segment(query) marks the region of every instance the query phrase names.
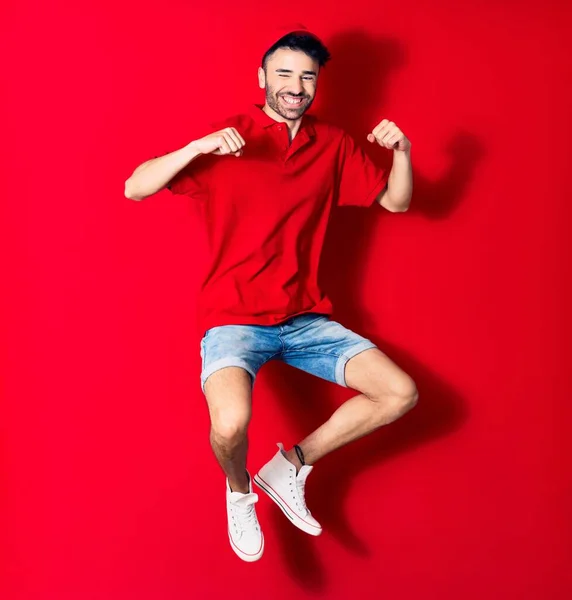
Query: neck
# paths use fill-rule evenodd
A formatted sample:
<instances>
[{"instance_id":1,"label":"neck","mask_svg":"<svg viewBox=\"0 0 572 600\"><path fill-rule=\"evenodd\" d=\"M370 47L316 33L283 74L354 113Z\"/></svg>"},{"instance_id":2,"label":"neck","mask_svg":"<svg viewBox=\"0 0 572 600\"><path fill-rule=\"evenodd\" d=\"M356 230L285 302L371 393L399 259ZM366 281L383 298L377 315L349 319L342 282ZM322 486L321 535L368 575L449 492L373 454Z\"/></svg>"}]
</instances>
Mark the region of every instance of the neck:
<instances>
[{"instance_id":1,"label":"neck","mask_svg":"<svg viewBox=\"0 0 572 600\"><path fill-rule=\"evenodd\" d=\"M293 139L299 130L301 125L303 116L298 119L294 120L290 120L286 119L279 114L274 111L266 102L262 108L265 113L277 122L281 122L287 125L289 130L290 135L290 139Z\"/></svg>"}]
</instances>

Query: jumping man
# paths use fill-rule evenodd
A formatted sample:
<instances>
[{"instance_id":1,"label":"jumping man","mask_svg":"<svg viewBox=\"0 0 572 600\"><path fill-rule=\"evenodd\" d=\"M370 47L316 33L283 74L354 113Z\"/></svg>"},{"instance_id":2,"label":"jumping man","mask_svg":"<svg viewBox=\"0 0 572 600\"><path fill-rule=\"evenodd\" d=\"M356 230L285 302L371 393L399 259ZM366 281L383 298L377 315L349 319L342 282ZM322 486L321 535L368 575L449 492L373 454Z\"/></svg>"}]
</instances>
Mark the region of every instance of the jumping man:
<instances>
[{"instance_id":1,"label":"jumping man","mask_svg":"<svg viewBox=\"0 0 572 600\"><path fill-rule=\"evenodd\" d=\"M141 164L126 182L125 196L139 201L165 188L190 197L201 204L212 254L199 297L198 321L201 334L201 385L207 401L211 424L210 442L215 455L226 476L226 498L229 538L232 549L245 561L256 561L263 555L264 539L254 508L259 496L253 492L252 480L246 468L247 438L253 385L259 369L269 360L279 360L359 393L336 410L327 422L287 451L279 442L276 454L255 474L253 480L280 508L294 525L311 535L319 535L323 529L306 506L304 488L315 463L326 454L401 417L417 403L418 393L414 381L372 342L332 320L332 303L318 285L318 266L330 212L336 207L379 205L392 212L407 211L412 195L411 143L396 124L384 118L365 138L393 152L393 164L389 173L374 164L349 134L306 113L315 99L319 75L331 55L318 36L299 23L276 30L266 43L258 75L259 87L265 91L265 104L252 106L207 128L184 147Z\"/></svg>"}]
</instances>

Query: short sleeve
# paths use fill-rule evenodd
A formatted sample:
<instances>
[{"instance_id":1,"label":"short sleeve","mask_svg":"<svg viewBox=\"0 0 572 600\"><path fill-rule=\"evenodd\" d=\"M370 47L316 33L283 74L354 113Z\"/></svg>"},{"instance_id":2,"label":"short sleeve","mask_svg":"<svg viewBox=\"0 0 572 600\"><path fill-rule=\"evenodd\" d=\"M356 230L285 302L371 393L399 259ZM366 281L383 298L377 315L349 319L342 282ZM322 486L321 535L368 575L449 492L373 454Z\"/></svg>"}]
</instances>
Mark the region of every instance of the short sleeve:
<instances>
[{"instance_id":1,"label":"short sleeve","mask_svg":"<svg viewBox=\"0 0 572 600\"><path fill-rule=\"evenodd\" d=\"M177 173L165 187L174 194L179 195L184 195L199 198L204 198L208 192L209 181L212 174L212 167L214 163L212 155L203 155L198 157ZM197 127L185 136L187 140L198 139L207 135L215 130L211 124L204 127ZM178 149L173 147L172 149L163 151L159 156L163 156Z\"/></svg>"},{"instance_id":2,"label":"short sleeve","mask_svg":"<svg viewBox=\"0 0 572 600\"><path fill-rule=\"evenodd\" d=\"M208 194L209 182L212 172L212 168L214 163L212 155L204 155L198 157L181 170L166 186L173 194L190 196L199 199L204 198Z\"/></svg>"},{"instance_id":3,"label":"short sleeve","mask_svg":"<svg viewBox=\"0 0 572 600\"><path fill-rule=\"evenodd\" d=\"M344 132L340 149L337 206L349 206L370 207L386 185L389 177L389 170L376 165L350 135Z\"/></svg>"}]
</instances>

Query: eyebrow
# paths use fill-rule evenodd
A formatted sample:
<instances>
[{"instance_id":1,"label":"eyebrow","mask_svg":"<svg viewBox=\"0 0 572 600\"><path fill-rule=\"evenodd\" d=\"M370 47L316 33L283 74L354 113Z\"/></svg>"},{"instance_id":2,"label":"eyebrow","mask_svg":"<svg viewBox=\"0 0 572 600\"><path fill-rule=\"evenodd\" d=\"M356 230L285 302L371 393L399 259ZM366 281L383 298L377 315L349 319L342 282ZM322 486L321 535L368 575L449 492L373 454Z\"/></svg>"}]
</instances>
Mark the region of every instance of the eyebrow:
<instances>
[{"instance_id":1,"label":"eyebrow","mask_svg":"<svg viewBox=\"0 0 572 600\"><path fill-rule=\"evenodd\" d=\"M275 72L280 73L293 73L293 71L292 70L284 69L276 69ZM317 73L313 71L304 70L306 71L302 71L302 74L316 75Z\"/></svg>"}]
</instances>

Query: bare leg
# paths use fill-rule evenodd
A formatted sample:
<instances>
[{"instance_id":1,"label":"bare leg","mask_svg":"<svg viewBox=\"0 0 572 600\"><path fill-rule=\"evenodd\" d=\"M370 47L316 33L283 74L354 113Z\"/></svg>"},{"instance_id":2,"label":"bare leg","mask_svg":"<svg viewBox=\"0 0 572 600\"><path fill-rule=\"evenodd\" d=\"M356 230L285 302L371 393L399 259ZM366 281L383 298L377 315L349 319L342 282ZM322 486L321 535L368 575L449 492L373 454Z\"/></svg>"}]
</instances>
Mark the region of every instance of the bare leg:
<instances>
[{"instance_id":1,"label":"bare leg","mask_svg":"<svg viewBox=\"0 0 572 600\"><path fill-rule=\"evenodd\" d=\"M248 444L247 431L251 415L251 407L252 387L251 378L248 372L238 367L227 367L212 374L205 383L205 391L211 422L210 440L213 451L220 465L227 477L232 491L248 493L249 487L246 469L246 460Z\"/></svg>"},{"instance_id":2,"label":"bare leg","mask_svg":"<svg viewBox=\"0 0 572 600\"><path fill-rule=\"evenodd\" d=\"M298 444L303 452L306 464L313 464L325 455L342 446L366 435L381 427L394 421L410 410L417 403L418 393L414 381L382 352L377 349L369 349L350 359L346 366L346 384L361 393L347 401L334 412L330 419ZM301 464L293 448L285 454L299 471Z\"/></svg>"}]
</instances>

